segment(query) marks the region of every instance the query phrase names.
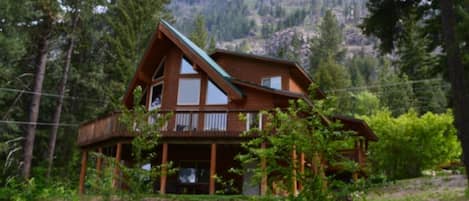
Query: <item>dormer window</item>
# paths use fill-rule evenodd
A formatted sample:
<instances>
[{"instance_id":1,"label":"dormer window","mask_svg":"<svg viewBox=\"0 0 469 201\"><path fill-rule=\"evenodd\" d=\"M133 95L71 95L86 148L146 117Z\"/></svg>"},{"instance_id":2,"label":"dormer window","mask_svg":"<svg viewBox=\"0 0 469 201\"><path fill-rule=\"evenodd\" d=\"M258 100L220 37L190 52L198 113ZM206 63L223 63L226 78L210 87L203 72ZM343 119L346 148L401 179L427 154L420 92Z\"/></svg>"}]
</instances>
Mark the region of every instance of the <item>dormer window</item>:
<instances>
[{"instance_id":1,"label":"dormer window","mask_svg":"<svg viewBox=\"0 0 469 201\"><path fill-rule=\"evenodd\" d=\"M192 62L190 62L187 58L183 57L181 62L180 73L183 74L197 74L197 71L194 70Z\"/></svg>"},{"instance_id":2,"label":"dormer window","mask_svg":"<svg viewBox=\"0 0 469 201\"><path fill-rule=\"evenodd\" d=\"M280 90L282 89L281 78L281 76L275 76L273 77L263 78L261 82L261 85L267 87Z\"/></svg>"}]
</instances>

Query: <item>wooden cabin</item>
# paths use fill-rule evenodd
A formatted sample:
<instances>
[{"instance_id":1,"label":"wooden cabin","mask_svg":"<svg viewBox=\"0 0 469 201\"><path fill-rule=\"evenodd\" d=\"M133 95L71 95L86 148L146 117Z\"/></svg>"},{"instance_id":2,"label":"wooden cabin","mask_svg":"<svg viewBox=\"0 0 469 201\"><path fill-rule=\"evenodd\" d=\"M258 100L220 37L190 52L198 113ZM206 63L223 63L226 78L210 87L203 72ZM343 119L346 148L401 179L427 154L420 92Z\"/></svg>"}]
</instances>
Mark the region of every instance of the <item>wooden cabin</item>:
<instances>
[{"instance_id":1,"label":"wooden cabin","mask_svg":"<svg viewBox=\"0 0 469 201\"><path fill-rule=\"evenodd\" d=\"M161 193L183 193L212 194L220 188L213 177L215 174L227 179L235 179L234 187L244 194L263 194L267 187L265 182L256 186L249 185L250 175L232 175L227 170L231 168L245 168L234 157L243 150L239 144L247 139L239 134L253 126L263 126L262 118L256 118L259 111L287 107L290 99L302 99L311 102L306 95L309 87L313 82L301 66L289 61L273 58L220 50L210 55L206 53L165 21L160 21L122 101L126 107L132 108L134 104L144 104L149 110L170 111L174 114L163 131L157 152L160 157L150 165L167 164L170 160L179 171L173 175L163 175L154 187ZM119 113L111 114L85 123L80 126L77 143L82 152L82 164L80 178L80 192L84 193L88 152L96 151L111 156L115 156L116 160L126 165L131 159L131 141L133 137L118 121ZM356 131L357 135L362 136L353 149L343 151L343 154L365 166L368 141L376 141L377 138L366 124L360 120L342 117L333 117L343 122L344 128ZM134 103L133 91L138 86L145 90L141 103ZM239 113L247 114L248 122L239 119ZM95 163L98 170L102 169L102 162L99 158ZM316 93L318 98L325 98L324 94L318 89ZM115 174L119 174L119 170L115 169ZM116 182L116 188L120 185Z\"/></svg>"}]
</instances>

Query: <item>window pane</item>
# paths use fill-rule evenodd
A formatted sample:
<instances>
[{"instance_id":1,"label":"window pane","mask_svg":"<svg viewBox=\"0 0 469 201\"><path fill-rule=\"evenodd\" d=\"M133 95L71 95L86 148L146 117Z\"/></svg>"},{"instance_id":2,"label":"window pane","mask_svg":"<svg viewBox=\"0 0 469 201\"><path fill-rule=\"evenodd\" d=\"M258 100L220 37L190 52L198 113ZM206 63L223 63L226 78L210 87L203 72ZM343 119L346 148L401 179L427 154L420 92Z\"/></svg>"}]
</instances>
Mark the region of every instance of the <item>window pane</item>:
<instances>
[{"instance_id":1,"label":"window pane","mask_svg":"<svg viewBox=\"0 0 469 201\"><path fill-rule=\"evenodd\" d=\"M198 119L198 114L194 113L195 114L189 113L177 113L175 118L175 131L195 131L197 127Z\"/></svg>"},{"instance_id":2,"label":"window pane","mask_svg":"<svg viewBox=\"0 0 469 201\"><path fill-rule=\"evenodd\" d=\"M276 89L282 89L281 82L281 77L279 76L277 77L273 77L269 80L271 80L270 87Z\"/></svg>"},{"instance_id":3,"label":"window pane","mask_svg":"<svg viewBox=\"0 0 469 201\"><path fill-rule=\"evenodd\" d=\"M193 67L192 63L188 61L188 60L183 57L181 64L181 66L180 73L183 74L197 74L197 73L193 68Z\"/></svg>"},{"instance_id":4,"label":"window pane","mask_svg":"<svg viewBox=\"0 0 469 201\"><path fill-rule=\"evenodd\" d=\"M282 89L281 82L281 77L279 76L274 77L266 78L262 79L261 85L267 87L269 87L275 89L280 89L280 90Z\"/></svg>"},{"instance_id":5,"label":"window pane","mask_svg":"<svg viewBox=\"0 0 469 201\"><path fill-rule=\"evenodd\" d=\"M271 83L270 85L270 78L264 78L266 79L262 79L262 81L261 85L266 87L270 87Z\"/></svg>"},{"instance_id":6,"label":"window pane","mask_svg":"<svg viewBox=\"0 0 469 201\"><path fill-rule=\"evenodd\" d=\"M154 73L153 80L155 80L161 77L163 77L164 71L165 60L163 60L156 69Z\"/></svg>"},{"instance_id":7,"label":"window pane","mask_svg":"<svg viewBox=\"0 0 469 201\"><path fill-rule=\"evenodd\" d=\"M207 89L206 103L207 105L214 104L226 104L228 103L228 99L224 92L218 88L214 83L209 80L208 82Z\"/></svg>"},{"instance_id":8,"label":"window pane","mask_svg":"<svg viewBox=\"0 0 469 201\"><path fill-rule=\"evenodd\" d=\"M153 86L152 87L151 97L150 106L150 110L157 108L159 108L161 106L162 98L162 94L163 84L158 84Z\"/></svg>"},{"instance_id":9,"label":"window pane","mask_svg":"<svg viewBox=\"0 0 469 201\"><path fill-rule=\"evenodd\" d=\"M259 114L257 113L248 113L247 116L247 128L246 128L247 130L255 128L259 128Z\"/></svg>"},{"instance_id":10,"label":"window pane","mask_svg":"<svg viewBox=\"0 0 469 201\"><path fill-rule=\"evenodd\" d=\"M199 103L200 89L200 79L180 79L179 82L177 103L180 105L198 105Z\"/></svg>"},{"instance_id":11,"label":"window pane","mask_svg":"<svg viewBox=\"0 0 469 201\"><path fill-rule=\"evenodd\" d=\"M205 114L204 123L204 130L211 131L224 131L226 130L227 120L227 113L207 113Z\"/></svg>"}]
</instances>

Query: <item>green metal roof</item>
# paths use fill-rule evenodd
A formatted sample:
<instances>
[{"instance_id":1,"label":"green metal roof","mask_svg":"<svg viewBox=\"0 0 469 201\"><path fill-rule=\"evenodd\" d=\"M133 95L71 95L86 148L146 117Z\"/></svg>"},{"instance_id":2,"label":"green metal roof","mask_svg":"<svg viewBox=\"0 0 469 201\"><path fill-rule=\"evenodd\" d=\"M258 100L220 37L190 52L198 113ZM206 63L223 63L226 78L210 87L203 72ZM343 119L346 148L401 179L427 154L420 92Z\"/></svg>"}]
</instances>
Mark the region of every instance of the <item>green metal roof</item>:
<instances>
[{"instance_id":1,"label":"green metal roof","mask_svg":"<svg viewBox=\"0 0 469 201\"><path fill-rule=\"evenodd\" d=\"M184 44L188 47L198 56L203 60L213 69L221 76L225 79L225 80L235 91L241 95L243 95L243 93L235 86L230 82L231 76L220 66L203 50L186 37L181 33L178 31L167 22L165 20L161 20L161 23L173 33L176 37L178 39Z\"/></svg>"}]
</instances>

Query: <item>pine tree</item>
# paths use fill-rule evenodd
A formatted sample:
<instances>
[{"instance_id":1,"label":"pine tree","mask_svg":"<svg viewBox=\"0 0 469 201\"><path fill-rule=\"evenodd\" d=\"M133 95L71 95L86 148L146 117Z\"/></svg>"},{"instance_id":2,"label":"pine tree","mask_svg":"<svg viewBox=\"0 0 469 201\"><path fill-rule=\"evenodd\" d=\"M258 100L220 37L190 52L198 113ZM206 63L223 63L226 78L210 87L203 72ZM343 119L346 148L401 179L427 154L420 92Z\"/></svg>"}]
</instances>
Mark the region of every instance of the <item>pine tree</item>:
<instances>
[{"instance_id":1,"label":"pine tree","mask_svg":"<svg viewBox=\"0 0 469 201\"><path fill-rule=\"evenodd\" d=\"M387 107L391 111L394 116L398 116L406 112L415 105L415 98L412 86L411 84L407 84L409 80L408 79L407 75L400 75L392 68L388 60L383 60L381 69L379 73L379 89L378 93L382 106Z\"/></svg>"},{"instance_id":2,"label":"pine tree","mask_svg":"<svg viewBox=\"0 0 469 201\"><path fill-rule=\"evenodd\" d=\"M339 25L335 15L329 9L325 15L319 27L319 33L318 37L311 38L310 44L311 42L310 52L311 50L310 65L310 73L313 74L314 70L317 68L322 59L326 59L332 58L336 63L341 63L345 55L345 50L343 46L343 33L341 28Z\"/></svg>"},{"instance_id":3,"label":"pine tree","mask_svg":"<svg viewBox=\"0 0 469 201\"><path fill-rule=\"evenodd\" d=\"M194 25L194 29L191 34L190 32L189 39L191 40L198 46L203 49L209 48L207 47L208 35L207 30L205 25L205 21L203 15L199 14L198 14L195 20Z\"/></svg>"},{"instance_id":4,"label":"pine tree","mask_svg":"<svg viewBox=\"0 0 469 201\"><path fill-rule=\"evenodd\" d=\"M107 90L106 94L113 99L112 101L116 106L120 104L120 98L124 92L141 58L147 45L151 35L155 30L155 26L161 19L172 20L171 15L165 6L171 1L167 0L141 0L137 1L117 1L107 4L108 10L105 15L106 22L110 29L110 34L107 34L105 38L107 48L106 55L106 64L104 70L108 80Z\"/></svg>"},{"instance_id":5,"label":"pine tree","mask_svg":"<svg viewBox=\"0 0 469 201\"><path fill-rule=\"evenodd\" d=\"M319 84L320 88L326 91L331 90L340 90L349 87L351 83L350 80L350 76L347 71L343 65L338 64L333 58L329 57L326 59L321 61L318 66L317 70L314 75L315 81Z\"/></svg>"},{"instance_id":6,"label":"pine tree","mask_svg":"<svg viewBox=\"0 0 469 201\"><path fill-rule=\"evenodd\" d=\"M412 14L408 19L404 21L404 28L403 37L398 41L397 50L397 54L399 57L397 64L401 72L406 74L411 80L422 80L435 78L434 72L437 65L437 57L433 55L428 51L429 43L429 39L423 35L421 33L414 16ZM444 112L447 105L446 102L446 95L442 88L442 85L437 85L427 82L414 85L413 87L417 102L415 106L418 112L423 113L427 111L438 112Z\"/></svg>"}]
</instances>

